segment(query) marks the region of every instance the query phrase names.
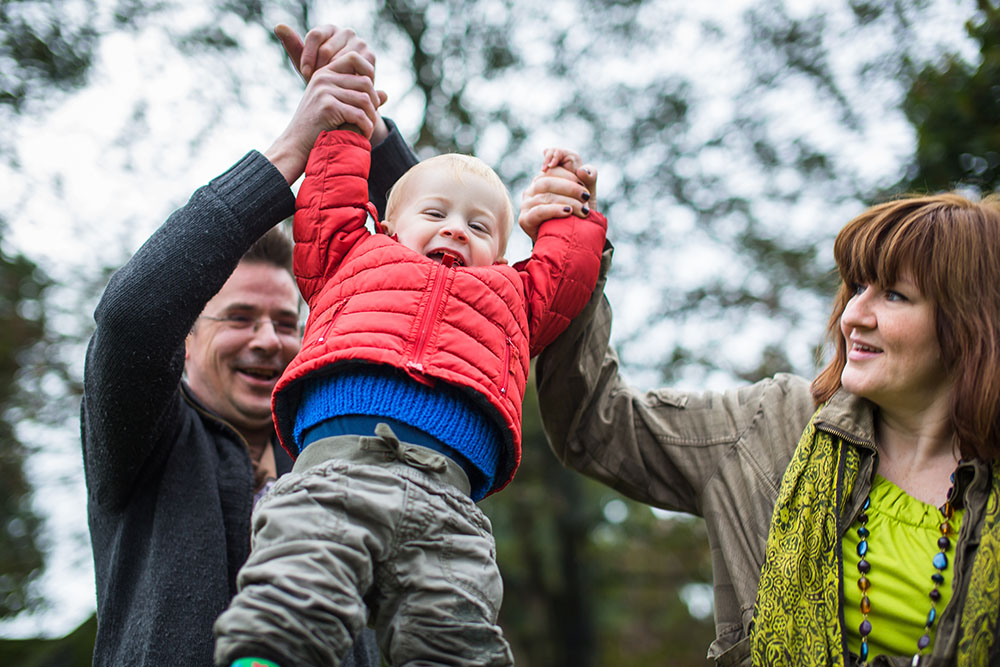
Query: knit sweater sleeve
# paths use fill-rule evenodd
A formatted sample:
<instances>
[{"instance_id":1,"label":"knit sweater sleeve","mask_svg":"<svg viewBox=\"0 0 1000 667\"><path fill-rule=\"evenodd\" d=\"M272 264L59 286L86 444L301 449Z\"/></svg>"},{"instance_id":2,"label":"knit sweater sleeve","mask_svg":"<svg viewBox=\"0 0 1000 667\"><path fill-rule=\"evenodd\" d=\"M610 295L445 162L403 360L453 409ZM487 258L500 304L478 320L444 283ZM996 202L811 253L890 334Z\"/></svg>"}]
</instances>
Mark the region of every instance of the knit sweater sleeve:
<instances>
[{"instance_id":1,"label":"knit sweater sleeve","mask_svg":"<svg viewBox=\"0 0 1000 667\"><path fill-rule=\"evenodd\" d=\"M405 141L393 121L383 117L390 131L388 136L380 143L372 147L371 158L371 168L368 182L369 192L369 199L376 207L380 220L384 217L387 194L396 181L411 167L417 163L418 159L410 147Z\"/></svg>"},{"instance_id":2,"label":"knit sweater sleeve","mask_svg":"<svg viewBox=\"0 0 1000 667\"><path fill-rule=\"evenodd\" d=\"M294 270L300 291L312 310L317 298L350 249L370 234L365 225L368 214L377 215L367 196L371 149L368 140L353 131L335 130L320 133L311 152L306 166L304 179L297 196L294 223Z\"/></svg>"},{"instance_id":3,"label":"knit sweater sleeve","mask_svg":"<svg viewBox=\"0 0 1000 667\"><path fill-rule=\"evenodd\" d=\"M184 206L175 211L122 268L113 275L94 313L96 328L87 349L82 408L82 435L85 470L91 499L107 506L125 502L138 473L158 448L172 447L178 426L177 412L181 405L180 384L184 363L184 340L204 306L223 285L249 247L262 234L293 212L292 193L278 170L261 153L251 152L220 176L198 189Z\"/></svg>"},{"instance_id":4,"label":"knit sweater sleeve","mask_svg":"<svg viewBox=\"0 0 1000 667\"><path fill-rule=\"evenodd\" d=\"M561 334L588 302L593 291L599 274L608 221L599 212L591 211L587 217L582 219L575 216L548 220L542 224L530 258L513 266L520 272L525 288L530 337L530 354L533 358Z\"/></svg>"}]
</instances>

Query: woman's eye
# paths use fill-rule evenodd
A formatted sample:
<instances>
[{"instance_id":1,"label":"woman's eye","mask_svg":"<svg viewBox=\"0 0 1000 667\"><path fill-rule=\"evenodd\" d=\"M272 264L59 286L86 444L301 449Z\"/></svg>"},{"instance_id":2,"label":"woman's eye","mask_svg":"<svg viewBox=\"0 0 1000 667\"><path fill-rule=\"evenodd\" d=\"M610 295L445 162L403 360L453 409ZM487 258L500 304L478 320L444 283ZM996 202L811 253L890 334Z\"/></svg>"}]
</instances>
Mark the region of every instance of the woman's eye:
<instances>
[{"instance_id":1,"label":"woman's eye","mask_svg":"<svg viewBox=\"0 0 1000 667\"><path fill-rule=\"evenodd\" d=\"M886 290L886 296L887 300L892 301L906 301L907 299L904 295L897 291L893 290Z\"/></svg>"},{"instance_id":2,"label":"woman's eye","mask_svg":"<svg viewBox=\"0 0 1000 667\"><path fill-rule=\"evenodd\" d=\"M867 287L867 285L862 283L856 283L851 286L852 295L856 296L863 293Z\"/></svg>"}]
</instances>

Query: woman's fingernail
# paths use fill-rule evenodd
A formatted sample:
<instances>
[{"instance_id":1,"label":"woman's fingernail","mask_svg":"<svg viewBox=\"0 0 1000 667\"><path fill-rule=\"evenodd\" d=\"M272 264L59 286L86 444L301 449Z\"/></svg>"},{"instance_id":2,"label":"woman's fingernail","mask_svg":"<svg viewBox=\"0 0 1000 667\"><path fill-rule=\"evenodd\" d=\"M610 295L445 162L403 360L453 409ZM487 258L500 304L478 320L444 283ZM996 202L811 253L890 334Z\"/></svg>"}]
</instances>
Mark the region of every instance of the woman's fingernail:
<instances>
[{"instance_id":1,"label":"woman's fingernail","mask_svg":"<svg viewBox=\"0 0 1000 667\"><path fill-rule=\"evenodd\" d=\"M584 191L581 196L582 200L586 202L587 201L589 200L591 196L589 192L588 191Z\"/></svg>"},{"instance_id":2,"label":"woman's fingernail","mask_svg":"<svg viewBox=\"0 0 1000 667\"><path fill-rule=\"evenodd\" d=\"M584 206L582 209L582 212L584 216L589 215L590 210L588 207Z\"/></svg>"},{"instance_id":3,"label":"woman's fingernail","mask_svg":"<svg viewBox=\"0 0 1000 667\"><path fill-rule=\"evenodd\" d=\"M570 213L572 210L573 209L569 206L565 206L562 210L566 213Z\"/></svg>"}]
</instances>

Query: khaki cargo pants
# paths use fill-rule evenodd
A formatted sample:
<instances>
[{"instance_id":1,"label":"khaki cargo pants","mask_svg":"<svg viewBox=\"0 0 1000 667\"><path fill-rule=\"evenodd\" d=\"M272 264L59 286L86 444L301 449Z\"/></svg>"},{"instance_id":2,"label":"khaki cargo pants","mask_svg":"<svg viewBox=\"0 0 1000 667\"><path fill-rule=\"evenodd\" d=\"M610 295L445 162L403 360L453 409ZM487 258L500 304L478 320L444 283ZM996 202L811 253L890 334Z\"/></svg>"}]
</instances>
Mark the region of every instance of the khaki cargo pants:
<instances>
[{"instance_id":1,"label":"khaki cargo pants","mask_svg":"<svg viewBox=\"0 0 1000 667\"><path fill-rule=\"evenodd\" d=\"M388 426L379 423L375 436L338 436L312 442L298 458L292 472L281 478L253 512L252 553L238 575L238 594L216 623L216 664L228 667L233 659L245 656L268 657L285 667L338 665L351 648L354 638L369 620L374 626L381 651L391 665L513 665L512 653L496 621L503 593L490 522L469 497L469 480L456 462L431 449L399 442Z\"/></svg>"}]
</instances>

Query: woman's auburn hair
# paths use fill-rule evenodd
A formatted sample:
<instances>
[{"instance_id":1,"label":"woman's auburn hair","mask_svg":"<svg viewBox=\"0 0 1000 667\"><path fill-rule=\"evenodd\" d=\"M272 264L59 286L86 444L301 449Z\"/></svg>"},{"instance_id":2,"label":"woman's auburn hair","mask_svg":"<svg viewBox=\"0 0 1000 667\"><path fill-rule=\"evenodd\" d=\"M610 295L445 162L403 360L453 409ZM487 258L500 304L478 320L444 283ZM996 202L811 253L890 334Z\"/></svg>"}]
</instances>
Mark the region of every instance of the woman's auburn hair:
<instances>
[{"instance_id":1,"label":"woman's auburn hair","mask_svg":"<svg viewBox=\"0 0 1000 667\"><path fill-rule=\"evenodd\" d=\"M834 348L833 360L815 377L810 390L817 405L826 401L841 387L841 375L847 359L847 346L840 329L840 319L857 285L892 286L903 272L909 274L923 295L935 302L935 327L946 371L954 378L950 415L958 448L963 458L997 459L1000 455L1000 195L991 195L977 202L956 193L913 195L873 206L849 222L837 236L833 250L841 280L828 326L828 337Z\"/></svg>"}]
</instances>

